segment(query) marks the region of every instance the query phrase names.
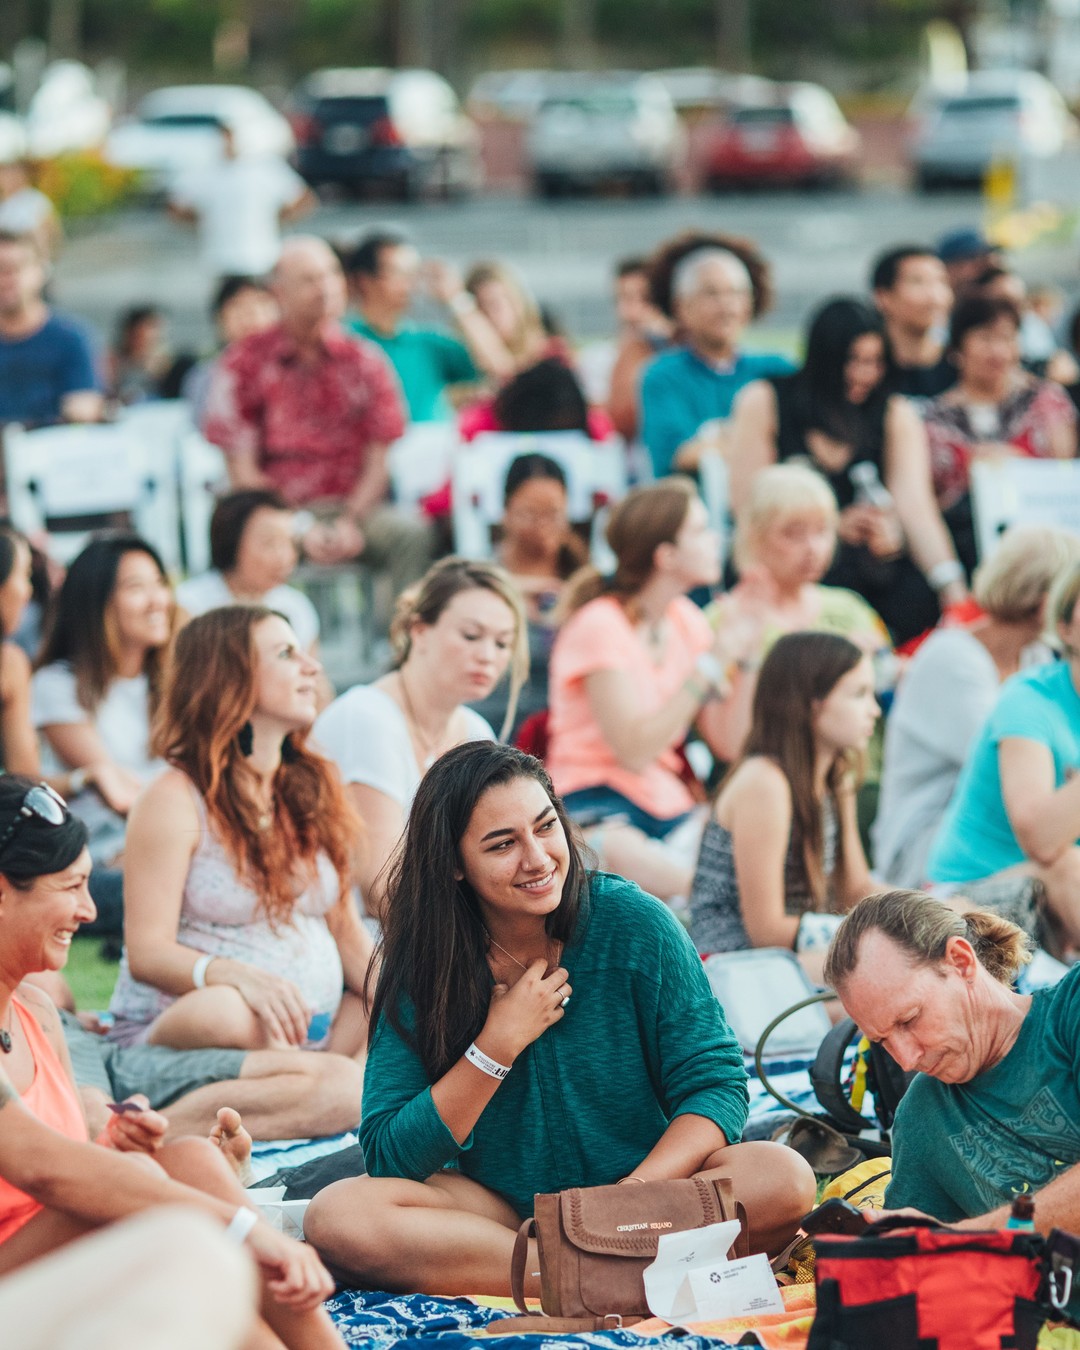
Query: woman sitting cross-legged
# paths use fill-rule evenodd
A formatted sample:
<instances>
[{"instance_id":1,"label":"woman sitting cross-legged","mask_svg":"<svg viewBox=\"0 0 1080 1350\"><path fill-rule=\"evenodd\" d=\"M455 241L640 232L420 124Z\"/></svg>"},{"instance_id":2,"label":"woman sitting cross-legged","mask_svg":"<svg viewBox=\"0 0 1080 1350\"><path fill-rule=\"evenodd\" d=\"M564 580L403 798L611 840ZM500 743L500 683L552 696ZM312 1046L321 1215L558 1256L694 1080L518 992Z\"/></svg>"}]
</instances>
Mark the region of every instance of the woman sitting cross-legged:
<instances>
[{"instance_id":1,"label":"woman sitting cross-legged","mask_svg":"<svg viewBox=\"0 0 1080 1350\"><path fill-rule=\"evenodd\" d=\"M87 888L90 866L86 828L48 787L17 776L0 777L0 1277L20 1269L89 1232L161 1205L181 1205L201 1211L238 1242L245 1242L262 1275L262 1323L245 1344L248 1350L325 1350L342 1344L319 1303L331 1294L333 1285L315 1253L272 1229L248 1203L225 1153L243 1156L224 1136L238 1133L238 1117L221 1111L214 1142L190 1138L164 1144L168 1121L136 1096L114 1113L95 1143L90 1143L59 1020L47 996L22 982L37 971L59 972L67 962L72 936L95 912ZM0 1339L14 1347L5 1327Z\"/></svg>"},{"instance_id":2,"label":"woman sitting cross-legged","mask_svg":"<svg viewBox=\"0 0 1080 1350\"><path fill-rule=\"evenodd\" d=\"M109 1037L122 1044L147 1043L181 1049L224 1047L243 1049L306 1047L359 1055L366 1041L366 1006L361 992L372 947L349 892L359 827L333 765L307 748L304 735L315 719L319 665L302 648L283 617L262 607L229 606L193 619L179 634L155 732L156 745L172 768L148 787L131 814L125 875L126 951L111 1005L116 1020Z\"/></svg>"},{"instance_id":3,"label":"woman sitting cross-legged","mask_svg":"<svg viewBox=\"0 0 1080 1350\"><path fill-rule=\"evenodd\" d=\"M855 644L833 633L799 632L780 637L763 663L755 692L750 730L743 755L722 785L705 832L690 900L692 938L702 954L774 945L799 951L811 976L817 979L833 924L813 924L812 916L827 910L840 913L871 890L871 880L860 840L856 817L854 762L869 742L879 714L871 662Z\"/></svg>"},{"instance_id":4,"label":"woman sitting cross-legged","mask_svg":"<svg viewBox=\"0 0 1080 1350\"><path fill-rule=\"evenodd\" d=\"M666 908L620 877L586 871L579 845L540 762L511 747L480 741L452 749L433 765L420 785L388 887L360 1133L370 1176L335 1183L316 1195L307 1212L305 1235L331 1265L368 1287L404 1291L507 1294L515 1233L538 1191L696 1176L732 1178L757 1250L777 1251L791 1238L814 1197L815 1181L806 1161L777 1143L738 1143L747 1115L747 1091L741 1053L684 930ZM535 1248L527 1267L526 1290L538 1293Z\"/></svg>"}]
</instances>

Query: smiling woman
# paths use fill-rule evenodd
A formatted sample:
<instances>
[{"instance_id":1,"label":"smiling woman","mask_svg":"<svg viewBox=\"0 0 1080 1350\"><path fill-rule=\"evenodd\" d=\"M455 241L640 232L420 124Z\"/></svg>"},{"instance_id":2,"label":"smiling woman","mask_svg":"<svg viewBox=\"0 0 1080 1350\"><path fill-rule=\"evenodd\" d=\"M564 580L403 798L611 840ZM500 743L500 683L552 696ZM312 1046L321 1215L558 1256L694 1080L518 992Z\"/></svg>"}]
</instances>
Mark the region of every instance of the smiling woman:
<instances>
[{"instance_id":1,"label":"smiling woman","mask_svg":"<svg viewBox=\"0 0 1080 1350\"><path fill-rule=\"evenodd\" d=\"M622 878L588 871L564 810L540 762L511 747L478 741L456 747L435 762L420 785L388 886L364 1094L361 1139L370 1176L334 1183L311 1201L305 1234L333 1265L366 1287L427 1292L507 1294L514 1236L537 1191L697 1176L733 1178L757 1250L777 1250L789 1240L814 1196L814 1178L804 1159L778 1144L738 1142L747 1114L746 1077L739 1050L684 930L664 907ZM535 1248L526 1270L538 1271ZM539 1292L534 1273L525 1288Z\"/></svg>"},{"instance_id":2,"label":"smiling woman","mask_svg":"<svg viewBox=\"0 0 1080 1350\"><path fill-rule=\"evenodd\" d=\"M123 1044L147 1043L185 1049L213 1046L238 1049L323 1048L356 1056L366 1040L366 1016L360 993L371 949L349 892L359 826L332 765L305 746L305 735L315 719L318 664L302 650L286 620L266 608L230 606L194 618L179 636L155 732L155 745L172 768L148 788L132 812L128 843L126 949L112 1005L116 1020L111 1037Z\"/></svg>"},{"instance_id":3,"label":"smiling woman","mask_svg":"<svg viewBox=\"0 0 1080 1350\"><path fill-rule=\"evenodd\" d=\"M96 1142L91 1145L59 1019L47 997L24 980L38 971L59 972L66 963L73 933L96 913L87 887L90 867L86 828L48 787L14 775L0 776L0 1277L28 1265L90 1231L160 1204L185 1205L219 1222L225 1235L245 1244L264 1276L262 1313L275 1335L264 1324L249 1345L284 1345L293 1350L323 1350L341 1344L320 1304L333 1285L315 1254L273 1230L250 1208L222 1151L203 1139L163 1143L168 1121L136 1096L123 1112L114 1112Z\"/></svg>"}]
</instances>

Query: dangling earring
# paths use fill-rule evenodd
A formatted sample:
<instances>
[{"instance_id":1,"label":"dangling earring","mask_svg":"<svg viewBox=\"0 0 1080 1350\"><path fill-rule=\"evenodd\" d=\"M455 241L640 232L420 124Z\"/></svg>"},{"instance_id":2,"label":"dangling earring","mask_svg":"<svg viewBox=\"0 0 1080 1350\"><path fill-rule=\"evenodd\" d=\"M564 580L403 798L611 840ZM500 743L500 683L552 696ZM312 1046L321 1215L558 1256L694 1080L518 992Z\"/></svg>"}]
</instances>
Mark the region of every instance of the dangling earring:
<instances>
[{"instance_id":1,"label":"dangling earring","mask_svg":"<svg viewBox=\"0 0 1080 1350\"><path fill-rule=\"evenodd\" d=\"M283 763L288 764L295 763L299 758L299 752L297 748L293 743L290 736L286 736L283 741L281 747L281 758Z\"/></svg>"},{"instance_id":2,"label":"dangling earring","mask_svg":"<svg viewBox=\"0 0 1080 1350\"><path fill-rule=\"evenodd\" d=\"M249 758L253 752L253 726L249 719L240 729L237 735L237 744L241 754Z\"/></svg>"}]
</instances>

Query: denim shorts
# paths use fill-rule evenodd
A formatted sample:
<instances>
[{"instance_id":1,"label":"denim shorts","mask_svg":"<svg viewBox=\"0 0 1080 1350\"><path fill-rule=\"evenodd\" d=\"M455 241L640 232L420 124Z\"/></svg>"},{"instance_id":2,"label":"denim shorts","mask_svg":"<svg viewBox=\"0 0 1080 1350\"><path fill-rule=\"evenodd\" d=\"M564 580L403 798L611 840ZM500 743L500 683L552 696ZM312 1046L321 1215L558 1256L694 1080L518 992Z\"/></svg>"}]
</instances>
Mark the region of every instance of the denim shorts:
<instances>
[{"instance_id":1,"label":"denim shorts","mask_svg":"<svg viewBox=\"0 0 1080 1350\"><path fill-rule=\"evenodd\" d=\"M601 822L613 817L621 817L650 838L663 839L689 818L690 812L681 813L672 818L662 819L649 813L612 788L605 785L577 790L566 794L561 798L568 814L578 824L589 824Z\"/></svg>"}]
</instances>

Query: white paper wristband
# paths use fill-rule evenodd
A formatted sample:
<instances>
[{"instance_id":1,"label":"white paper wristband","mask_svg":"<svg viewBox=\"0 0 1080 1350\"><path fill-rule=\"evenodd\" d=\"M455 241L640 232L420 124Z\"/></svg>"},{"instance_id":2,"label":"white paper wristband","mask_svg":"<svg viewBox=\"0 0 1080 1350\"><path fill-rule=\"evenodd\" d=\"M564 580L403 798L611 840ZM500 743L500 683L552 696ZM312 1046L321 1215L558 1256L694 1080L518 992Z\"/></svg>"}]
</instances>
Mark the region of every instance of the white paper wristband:
<instances>
[{"instance_id":1,"label":"white paper wristband","mask_svg":"<svg viewBox=\"0 0 1080 1350\"><path fill-rule=\"evenodd\" d=\"M191 977L194 989L201 989L206 987L206 976L209 966L217 957L205 954L198 957L192 969Z\"/></svg>"},{"instance_id":2,"label":"white paper wristband","mask_svg":"<svg viewBox=\"0 0 1080 1350\"><path fill-rule=\"evenodd\" d=\"M244 1243L258 1221L259 1217L258 1212L245 1206L238 1208L225 1230L225 1237L240 1245Z\"/></svg>"},{"instance_id":3,"label":"white paper wristband","mask_svg":"<svg viewBox=\"0 0 1080 1350\"><path fill-rule=\"evenodd\" d=\"M502 1065L485 1054L473 1042L465 1052L465 1058L484 1073L500 1081L506 1078L510 1071L510 1067Z\"/></svg>"}]
</instances>

